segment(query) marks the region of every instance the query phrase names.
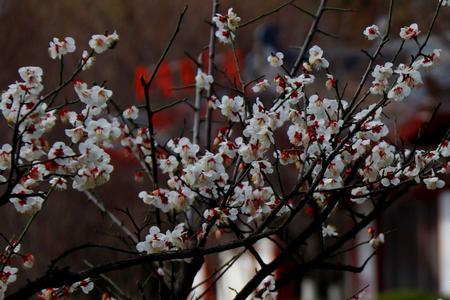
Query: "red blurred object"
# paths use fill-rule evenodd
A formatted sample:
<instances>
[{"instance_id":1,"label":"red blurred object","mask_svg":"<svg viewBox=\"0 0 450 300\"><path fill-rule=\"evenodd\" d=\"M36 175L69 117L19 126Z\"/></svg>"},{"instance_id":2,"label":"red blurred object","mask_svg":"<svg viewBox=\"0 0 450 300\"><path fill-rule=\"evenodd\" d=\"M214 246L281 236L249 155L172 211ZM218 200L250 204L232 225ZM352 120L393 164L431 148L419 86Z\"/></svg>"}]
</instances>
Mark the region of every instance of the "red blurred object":
<instances>
[{"instance_id":1,"label":"red blurred object","mask_svg":"<svg viewBox=\"0 0 450 300\"><path fill-rule=\"evenodd\" d=\"M416 117L412 117L409 121L402 125L400 129L399 130L399 135L402 140L409 141L414 141L414 140L417 136L417 135L420 130L421 126L425 123L422 118Z\"/></svg>"},{"instance_id":2,"label":"red blurred object","mask_svg":"<svg viewBox=\"0 0 450 300\"><path fill-rule=\"evenodd\" d=\"M144 97L144 90L141 83L141 79L142 77L147 81L149 80L150 76L146 68L142 66L137 66L136 68L134 82L134 87L136 98L138 101L142 101Z\"/></svg>"},{"instance_id":3,"label":"red blurred object","mask_svg":"<svg viewBox=\"0 0 450 300\"><path fill-rule=\"evenodd\" d=\"M195 67L193 63L190 59L186 58L179 60L179 65L181 82L183 86L187 86L193 84L195 79L194 73L195 75L196 71L195 73Z\"/></svg>"},{"instance_id":4,"label":"red blurred object","mask_svg":"<svg viewBox=\"0 0 450 300\"><path fill-rule=\"evenodd\" d=\"M225 53L225 58L223 62L223 67L226 71L226 75L234 82L235 82L237 86L240 86L239 80L238 69L237 69L234 55L233 51L228 51L230 52ZM240 49L236 49L236 56L238 60L239 64L239 69L242 71L244 57L242 52Z\"/></svg>"},{"instance_id":5,"label":"red blurred object","mask_svg":"<svg viewBox=\"0 0 450 300\"><path fill-rule=\"evenodd\" d=\"M160 65L157 76L155 78L155 86L161 91L163 96L166 97L170 97L172 94L173 85L171 76L171 72L169 63L166 61Z\"/></svg>"}]
</instances>

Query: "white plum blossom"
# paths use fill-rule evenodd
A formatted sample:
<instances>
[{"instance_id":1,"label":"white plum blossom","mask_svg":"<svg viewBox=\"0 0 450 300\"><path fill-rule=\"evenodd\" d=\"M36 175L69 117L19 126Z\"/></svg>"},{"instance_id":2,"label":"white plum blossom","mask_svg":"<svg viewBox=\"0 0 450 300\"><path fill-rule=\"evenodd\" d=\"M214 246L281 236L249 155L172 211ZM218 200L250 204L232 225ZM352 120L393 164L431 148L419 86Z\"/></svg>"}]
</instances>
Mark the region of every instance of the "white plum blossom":
<instances>
[{"instance_id":1,"label":"white plum blossom","mask_svg":"<svg viewBox=\"0 0 450 300\"><path fill-rule=\"evenodd\" d=\"M423 181L425 184L427 189L431 190L440 189L444 187L445 186L445 182L437 177L431 177L423 179Z\"/></svg>"},{"instance_id":2,"label":"white plum blossom","mask_svg":"<svg viewBox=\"0 0 450 300\"><path fill-rule=\"evenodd\" d=\"M394 86L388 93L388 98L398 102L403 100L410 95L411 91L411 89L405 82L401 82Z\"/></svg>"},{"instance_id":3,"label":"white plum blossom","mask_svg":"<svg viewBox=\"0 0 450 300\"><path fill-rule=\"evenodd\" d=\"M145 241L137 243L136 248L138 252L144 253L148 254L161 252L165 251L170 250L182 249L186 247L189 239L185 227L184 223L180 223L171 231L168 229L164 235L157 226L153 226L149 229L149 233L146 237Z\"/></svg>"},{"instance_id":4,"label":"white plum blossom","mask_svg":"<svg viewBox=\"0 0 450 300\"><path fill-rule=\"evenodd\" d=\"M336 86L337 81L332 74L327 74L327 79L325 83L325 88L326 86L327 90L330 90Z\"/></svg>"},{"instance_id":5,"label":"white plum blossom","mask_svg":"<svg viewBox=\"0 0 450 300\"><path fill-rule=\"evenodd\" d=\"M65 129L65 132L66 136L70 138L72 143L76 143L75 144L80 142L84 136L87 136L87 130L83 127L85 126L78 126L78 127L71 129Z\"/></svg>"},{"instance_id":6,"label":"white plum blossom","mask_svg":"<svg viewBox=\"0 0 450 300\"><path fill-rule=\"evenodd\" d=\"M369 199L370 198L366 195L370 193L370 192L366 186L362 186L364 187L357 187L351 190L351 195L354 197L351 197L351 201L356 202L354 203L361 204L365 202L365 201Z\"/></svg>"},{"instance_id":7,"label":"white plum blossom","mask_svg":"<svg viewBox=\"0 0 450 300\"><path fill-rule=\"evenodd\" d=\"M241 20L241 19L233 10L233 8L229 8L227 12L227 15L216 14L216 16L212 18L212 20L219 29L226 28L231 29L229 30L235 31L238 27Z\"/></svg>"},{"instance_id":8,"label":"white plum blossom","mask_svg":"<svg viewBox=\"0 0 450 300\"><path fill-rule=\"evenodd\" d=\"M113 93L112 91L100 86L96 85L89 89L87 86L87 84L81 81L75 81L74 86L75 91L79 98L82 103L86 104L85 114L97 115L101 113L105 109L107 105L107 101L112 97Z\"/></svg>"},{"instance_id":9,"label":"white plum blossom","mask_svg":"<svg viewBox=\"0 0 450 300\"><path fill-rule=\"evenodd\" d=\"M373 40L380 37L381 36L379 28L377 25L373 25L366 27L363 33L366 37L369 40Z\"/></svg>"},{"instance_id":10,"label":"white plum blossom","mask_svg":"<svg viewBox=\"0 0 450 300\"><path fill-rule=\"evenodd\" d=\"M83 65L82 70L85 71L91 68L95 61L95 57L89 54L90 53L86 50L83 50L82 55L82 63Z\"/></svg>"},{"instance_id":11,"label":"white plum blossom","mask_svg":"<svg viewBox=\"0 0 450 300\"><path fill-rule=\"evenodd\" d=\"M434 49L431 54L425 55L425 54L421 56L412 64L412 68L416 70L417 70L421 67L428 68L432 66L435 62L439 61L442 51L442 49Z\"/></svg>"},{"instance_id":12,"label":"white plum blossom","mask_svg":"<svg viewBox=\"0 0 450 300\"><path fill-rule=\"evenodd\" d=\"M385 241L385 237L383 233L381 233L371 239L369 242L369 243L372 247L376 249L380 247Z\"/></svg>"},{"instance_id":13,"label":"white plum blossom","mask_svg":"<svg viewBox=\"0 0 450 300\"><path fill-rule=\"evenodd\" d=\"M389 80L393 73L394 72L392 68L393 64L389 62L387 62L383 65L376 65L371 75L376 79L372 82L372 85L370 89L370 92L375 95L383 95L383 94L389 87Z\"/></svg>"},{"instance_id":14,"label":"white plum blossom","mask_svg":"<svg viewBox=\"0 0 450 300\"><path fill-rule=\"evenodd\" d=\"M197 71L197 75L195 76L195 80L197 88L206 90L210 90L211 85L214 81L213 77L212 75L208 75L206 74L199 68Z\"/></svg>"},{"instance_id":15,"label":"white plum blossom","mask_svg":"<svg viewBox=\"0 0 450 300\"><path fill-rule=\"evenodd\" d=\"M2 283L6 285L13 283L17 280L17 273L18 269L7 265L8 266L4 266L3 270L0 273L0 284Z\"/></svg>"},{"instance_id":16,"label":"white plum blossom","mask_svg":"<svg viewBox=\"0 0 450 300\"><path fill-rule=\"evenodd\" d=\"M162 173L173 173L178 168L179 164L179 163L175 156L171 155L166 159L160 159L159 162L160 169L164 172Z\"/></svg>"},{"instance_id":17,"label":"white plum blossom","mask_svg":"<svg viewBox=\"0 0 450 300\"><path fill-rule=\"evenodd\" d=\"M120 128L115 126L104 118L96 120L91 120L88 124L86 128L87 134L88 134L88 138L92 140L95 144L107 147L111 147L112 146L111 142L115 140L120 136L121 132Z\"/></svg>"},{"instance_id":18,"label":"white plum blossom","mask_svg":"<svg viewBox=\"0 0 450 300\"><path fill-rule=\"evenodd\" d=\"M450 157L450 144L449 140L445 140L440 144L439 149L440 155L442 155L442 157ZM0 154L1 156L1 151Z\"/></svg>"},{"instance_id":19,"label":"white plum blossom","mask_svg":"<svg viewBox=\"0 0 450 300\"><path fill-rule=\"evenodd\" d=\"M43 74L43 70L39 67L31 66L27 66L29 67L20 67L18 71L21 78L30 86L36 85L40 85L42 81Z\"/></svg>"},{"instance_id":20,"label":"white plum blossom","mask_svg":"<svg viewBox=\"0 0 450 300\"><path fill-rule=\"evenodd\" d=\"M309 65L318 70L322 68L328 68L329 64L328 60L326 60L323 56L323 50L318 46L316 45L309 49Z\"/></svg>"},{"instance_id":21,"label":"white plum blossom","mask_svg":"<svg viewBox=\"0 0 450 300\"><path fill-rule=\"evenodd\" d=\"M380 170L380 176L382 177L381 184L386 187L392 186L396 186L400 184L400 176L401 174L396 167L389 166Z\"/></svg>"},{"instance_id":22,"label":"white plum blossom","mask_svg":"<svg viewBox=\"0 0 450 300\"><path fill-rule=\"evenodd\" d=\"M138 118L139 114L139 109L135 106L133 105L124 110L122 116L126 119L136 120Z\"/></svg>"},{"instance_id":23,"label":"white plum blossom","mask_svg":"<svg viewBox=\"0 0 450 300\"><path fill-rule=\"evenodd\" d=\"M49 181L50 185L54 187L57 190L66 190L67 188L67 181L65 178L61 177L54 177Z\"/></svg>"},{"instance_id":24,"label":"white plum blossom","mask_svg":"<svg viewBox=\"0 0 450 300\"><path fill-rule=\"evenodd\" d=\"M233 8L229 8L227 14L227 15L216 14L212 19L212 21L218 29L214 35L223 43L227 44L233 41L235 37L235 33L234 33L239 26L241 19L233 10Z\"/></svg>"},{"instance_id":25,"label":"white plum blossom","mask_svg":"<svg viewBox=\"0 0 450 300\"><path fill-rule=\"evenodd\" d=\"M234 40L235 36L235 35L232 31L225 29L220 29L216 31L215 35L219 40L221 42L225 44L229 44L230 43Z\"/></svg>"},{"instance_id":26,"label":"white plum blossom","mask_svg":"<svg viewBox=\"0 0 450 300\"><path fill-rule=\"evenodd\" d=\"M61 40L61 42L58 38L54 37L52 41L50 41L48 50L49 54L52 59L62 59L63 55L74 52L76 50L75 41L74 39L70 37L66 37Z\"/></svg>"},{"instance_id":27,"label":"white plum blossom","mask_svg":"<svg viewBox=\"0 0 450 300\"><path fill-rule=\"evenodd\" d=\"M260 187L258 186L263 186L264 182L264 175L262 174L269 174L273 173L273 169L271 163L267 161L254 161L250 164L252 165L252 169L250 171L251 180L254 185Z\"/></svg>"},{"instance_id":28,"label":"white plum blossom","mask_svg":"<svg viewBox=\"0 0 450 300\"><path fill-rule=\"evenodd\" d=\"M229 29L233 31L235 31L238 27L241 20L241 19L233 10L233 8L229 8L226 17L226 24Z\"/></svg>"},{"instance_id":29,"label":"white plum blossom","mask_svg":"<svg viewBox=\"0 0 450 300\"><path fill-rule=\"evenodd\" d=\"M0 150L0 170L5 170L10 168L11 164L11 156L12 146L8 144L4 144Z\"/></svg>"},{"instance_id":30,"label":"white plum blossom","mask_svg":"<svg viewBox=\"0 0 450 300\"><path fill-rule=\"evenodd\" d=\"M156 207L162 211L166 213L173 210L178 211L182 211L186 209L192 202L194 198L194 194L187 188L183 187L180 191L172 191L165 189L157 189L150 193L148 193L145 191L140 192L138 196L140 197L145 204L152 205Z\"/></svg>"},{"instance_id":31,"label":"white plum blossom","mask_svg":"<svg viewBox=\"0 0 450 300\"><path fill-rule=\"evenodd\" d=\"M209 209L205 210L203 216L206 220L208 222L215 220L215 225L222 224L228 224L230 220L231 221L235 221L237 218L238 210L235 208L230 208L232 209L226 208L221 209L217 208L212 208L214 209Z\"/></svg>"},{"instance_id":32,"label":"white plum blossom","mask_svg":"<svg viewBox=\"0 0 450 300\"><path fill-rule=\"evenodd\" d=\"M412 25L402 27L400 31L400 37L405 40L408 40L416 38L420 33L420 31L417 24L416 23L410 24Z\"/></svg>"},{"instance_id":33,"label":"white plum blossom","mask_svg":"<svg viewBox=\"0 0 450 300\"><path fill-rule=\"evenodd\" d=\"M82 291L84 294L88 294L94 289L94 285L93 281L88 278L79 282L79 286Z\"/></svg>"},{"instance_id":34,"label":"white plum blossom","mask_svg":"<svg viewBox=\"0 0 450 300\"><path fill-rule=\"evenodd\" d=\"M408 86L412 88L417 86L423 84L423 83L420 72L416 69L414 67L410 67L404 64L400 64L396 70L395 69L395 73L399 74L399 76L397 82L400 83L405 82Z\"/></svg>"},{"instance_id":35,"label":"white plum blossom","mask_svg":"<svg viewBox=\"0 0 450 300\"><path fill-rule=\"evenodd\" d=\"M181 158L183 163L186 164L190 162L195 162L197 159L197 154L201 148L196 144L191 143L189 139L185 137L180 138L182 139L173 139L168 142L167 146L172 149L175 153L179 154ZM173 163L173 158L172 161Z\"/></svg>"},{"instance_id":36,"label":"white plum blossom","mask_svg":"<svg viewBox=\"0 0 450 300\"><path fill-rule=\"evenodd\" d=\"M284 54L281 52L271 53L267 58L268 63L269 61L270 66L275 67L280 67L282 66L284 62L283 63Z\"/></svg>"},{"instance_id":37,"label":"white plum blossom","mask_svg":"<svg viewBox=\"0 0 450 300\"><path fill-rule=\"evenodd\" d=\"M26 269L32 269L34 265L35 261L35 258L33 254L29 253L26 253L22 258L22 266Z\"/></svg>"},{"instance_id":38,"label":"white plum blossom","mask_svg":"<svg viewBox=\"0 0 450 300\"><path fill-rule=\"evenodd\" d=\"M277 299L278 292L276 290L276 284L275 279L273 275L269 275L259 286L257 290L260 295L259 297L255 297L252 299L257 300L273 300Z\"/></svg>"},{"instance_id":39,"label":"white plum blossom","mask_svg":"<svg viewBox=\"0 0 450 300\"><path fill-rule=\"evenodd\" d=\"M388 79L392 76L393 72L393 65L391 62L387 62L383 65L376 65L371 75L377 80L383 80Z\"/></svg>"},{"instance_id":40,"label":"white plum blossom","mask_svg":"<svg viewBox=\"0 0 450 300\"><path fill-rule=\"evenodd\" d=\"M78 147L80 154L78 158L79 166L73 181L72 187L80 191L84 191L106 183L110 179L110 175L114 169L110 162L110 156L103 149L98 146L90 139L89 139L84 142L80 143Z\"/></svg>"},{"instance_id":41,"label":"white plum blossom","mask_svg":"<svg viewBox=\"0 0 450 300\"><path fill-rule=\"evenodd\" d=\"M119 38L119 37L115 30L112 34L106 35L99 34L93 35L89 41L89 45L91 49L92 49L98 54L100 54L113 47L114 47L117 42L118 42Z\"/></svg>"},{"instance_id":42,"label":"white plum blossom","mask_svg":"<svg viewBox=\"0 0 450 300\"><path fill-rule=\"evenodd\" d=\"M48 156L49 159L52 160L61 165L64 165L70 162L72 157L75 155L75 152L68 146L63 142L58 142L54 143L49 151Z\"/></svg>"},{"instance_id":43,"label":"white plum blossom","mask_svg":"<svg viewBox=\"0 0 450 300\"><path fill-rule=\"evenodd\" d=\"M267 79L265 79L263 80L259 81L252 87L252 91L255 93L260 93L266 91L267 89L270 85Z\"/></svg>"},{"instance_id":44,"label":"white plum blossom","mask_svg":"<svg viewBox=\"0 0 450 300\"><path fill-rule=\"evenodd\" d=\"M12 189L12 194L16 196L9 199L10 202L13 203L15 208L19 213L24 214L31 215L35 213L40 210L45 199L40 196L35 196L30 194L37 194L33 190L26 188L23 185L19 184Z\"/></svg>"},{"instance_id":45,"label":"white plum blossom","mask_svg":"<svg viewBox=\"0 0 450 300\"><path fill-rule=\"evenodd\" d=\"M226 96L223 96L220 102L218 100L217 106L221 111L222 115L223 115L233 122L238 122L244 119L245 118L245 114L244 99L240 96L236 96L233 98L230 97L225 95Z\"/></svg>"},{"instance_id":46,"label":"white plum blossom","mask_svg":"<svg viewBox=\"0 0 450 300\"><path fill-rule=\"evenodd\" d=\"M337 232L335 227L331 225L328 224L328 225L322 227L322 236L325 237L333 237L338 236L338 232Z\"/></svg>"}]
</instances>

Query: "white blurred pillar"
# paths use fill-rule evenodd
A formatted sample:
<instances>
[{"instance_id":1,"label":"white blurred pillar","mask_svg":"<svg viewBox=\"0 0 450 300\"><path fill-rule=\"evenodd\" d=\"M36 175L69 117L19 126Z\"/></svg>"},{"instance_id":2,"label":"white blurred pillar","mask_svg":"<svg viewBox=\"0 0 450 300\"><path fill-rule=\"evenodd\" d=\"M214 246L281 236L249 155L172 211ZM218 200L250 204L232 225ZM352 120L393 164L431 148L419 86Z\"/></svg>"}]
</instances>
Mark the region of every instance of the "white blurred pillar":
<instances>
[{"instance_id":1,"label":"white blurred pillar","mask_svg":"<svg viewBox=\"0 0 450 300\"><path fill-rule=\"evenodd\" d=\"M343 296L342 289L340 285L336 284L331 284L333 285L328 286L327 293L327 299L330 300L341 300L346 298L344 297Z\"/></svg>"},{"instance_id":2,"label":"white blurred pillar","mask_svg":"<svg viewBox=\"0 0 450 300\"><path fill-rule=\"evenodd\" d=\"M439 289L440 293L446 296L450 296L450 191L445 191L439 195L438 200L438 255L439 277Z\"/></svg>"},{"instance_id":3,"label":"white blurred pillar","mask_svg":"<svg viewBox=\"0 0 450 300\"><path fill-rule=\"evenodd\" d=\"M360 289L369 284L369 287L365 291L365 297L369 300L376 299L376 295L378 290L378 278L377 261L378 257L374 255L369 261L362 272L356 274L358 286L353 287L355 291ZM373 252L374 250L371 246L366 244L357 248L356 247L358 266L361 266ZM357 237L356 243L358 243L366 241L368 237L366 231L362 231ZM372 223L371 226L376 227Z\"/></svg>"},{"instance_id":4,"label":"white blurred pillar","mask_svg":"<svg viewBox=\"0 0 450 300\"><path fill-rule=\"evenodd\" d=\"M315 283L312 279L306 278L301 282L301 300L316 300L317 298L316 287Z\"/></svg>"}]
</instances>

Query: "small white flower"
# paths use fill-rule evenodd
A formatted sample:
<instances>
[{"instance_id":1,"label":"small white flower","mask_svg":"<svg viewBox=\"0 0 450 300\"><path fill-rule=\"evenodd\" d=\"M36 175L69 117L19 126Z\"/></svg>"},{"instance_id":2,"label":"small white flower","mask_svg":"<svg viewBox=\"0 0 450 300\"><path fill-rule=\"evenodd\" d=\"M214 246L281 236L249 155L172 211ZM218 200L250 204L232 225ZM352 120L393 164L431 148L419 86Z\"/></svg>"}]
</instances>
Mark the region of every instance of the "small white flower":
<instances>
[{"instance_id":1,"label":"small white flower","mask_svg":"<svg viewBox=\"0 0 450 300\"><path fill-rule=\"evenodd\" d=\"M159 165L163 173L174 173L177 168L179 164L179 163L175 156L172 155L167 158L168 159L163 159L159 160Z\"/></svg>"},{"instance_id":2,"label":"small white flower","mask_svg":"<svg viewBox=\"0 0 450 300\"><path fill-rule=\"evenodd\" d=\"M411 89L406 83L402 82L394 86L388 93L388 98L398 102L399 101L401 101L410 95L411 91Z\"/></svg>"},{"instance_id":3,"label":"small white flower","mask_svg":"<svg viewBox=\"0 0 450 300\"><path fill-rule=\"evenodd\" d=\"M334 77L333 75L329 74L327 74L327 79L325 83L325 88L326 86L327 90L330 90L336 86L337 82L337 81Z\"/></svg>"},{"instance_id":4,"label":"small white flower","mask_svg":"<svg viewBox=\"0 0 450 300\"><path fill-rule=\"evenodd\" d=\"M43 70L39 67L28 66L26 67L20 67L18 71L21 78L26 82L33 85L36 84L40 84L42 81L43 74Z\"/></svg>"},{"instance_id":5,"label":"small white flower","mask_svg":"<svg viewBox=\"0 0 450 300\"><path fill-rule=\"evenodd\" d=\"M440 155L443 157L450 157L450 144L449 140L445 140L440 144L439 149ZM1 156L1 151L0 154Z\"/></svg>"},{"instance_id":6,"label":"small white flower","mask_svg":"<svg viewBox=\"0 0 450 300\"><path fill-rule=\"evenodd\" d=\"M235 35L232 31L225 29L220 29L216 31L215 35L219 40L221 42L225 44L229 44L230 43L234 40L235 36Z\"/></svg>"},{"instance_id":7,"label":"small white flower","mask_svg":"<svg viewBox=\"0 0 450 300\"><path fill-rule=\"evenodd\" d=\"M157 274L162 277L163 277L165 273L164 274L164 269L162 268L158 268L157 270Z\"/></svg>"},{"instance_id":8,"label":"small white flower","mask_svg":"<svg viewBox=\"0 0 450 300\"><path fill-rule=\"evenodd\" d=\"M432 190L440 189L444 187L445 186L445 182L437 177L432 177L428 178L422 179L425 184L427 189Z\"/></svg>"},{"instance_id":9,"label":"small white flower","mask_svg":"<svg viewBox=\"0 0 450 300\"><path fill-rule=\"evenodd\" d=\"M329 67L329 63L323 56L323 51L319 46L315 45L309 49L309 64L318 70L322 68L327 68Z\"/></svg>"},{"instance_id":10,"label":"small white flower","mask_svg":"<svg viewBox=\"0 0 450 300\"><path fill-rule=\"evenodd\" d=\"M5 170L11 167L11 156L12 146L8 144L4 144L0 150L0 170Z\"/></svg>"},{"instance_id":11,"label":"small white flower","mask_svg":"<svg viewBox=\"0 0 450 300\"><path fill-rule=\"evenodd\" d=\"M200 67L197 71L197 75L195 77L196 84L197 88L201 89L210 90L211 85L214 81L212 75L208 75L201 71Z\"/></svg>"},{"instance_id":12,"label":"small white flower","mask_svg":"<svg viewBox=\"0 0 450 300\"><path fill-rule=\"evenodd\" d=\"M284 54L281 52L276 52L274 55L273 53L267 57L267 61L269 62L270 66L274 67L278 67L282 66L284 62L283 63Z\"/></svg>"},{"instance_id":13,"label":"small white flower","mask_svg":"<svg viewBox=\"0 0 450 300\"><path fill-rule=\"evenodd\" d=\"M92 36L89 42L89 46L98 54L100 54L111 48L116 44L119 39L119 37L115 30L114 33L107 36L98 34Z\"/></svg>"},{"instance_id":14,"label":"small white flower","mask_svg":"<svg viewBox=\"0 0 450 300\"><path fill-rule=\"evenodd\" d=\"M372 247L376 249L377 248L385 242L385 238L383 233L380 233L380 234L370 240L369 243Z\"/></svg>"},{"instance_id":15,"label":"small white flower","mask_svg":"<svg viewBox=\"0 0 450 300\"><path fill-rule=\"evenodd\" d=\"M82 54L82 62L83 66L82 69L84 71L89 69L93 65L95 61L95 57L93 56L89 56L89 54L87 50L84 50Z\"/></svg>"},{"instance_id":16,"label":"small white flower","mask_svg":"<svg viewBox=\"0 0 450 300\"><path fill-rule=\"evenodd\" d=\"M229 8L227 14L227 26L230 30L235 31L238 27L241 20L241 19L233 10L233 8Z\"/></svg>"},{"instance_id":17,"label":"small white flower","mask_svg":"<svg viewBox=\"0 0 450 300\"><path fill-rule=\"evenodd\" d=\"M231 121L234 122L238 122L242 119L244 119L245 111L244 103L244 99L240 96L236 96L233 98L227 97L229 96L224 95L219 103L219 100L217 106L217 107L221 109L221 113Z\"/></svg>"},{"instance_id":18,"label":"small white flower","mask_svg":"<svg viewBox=\"0 0 450 300\"><path fill-rule=\"evenodd\" d=\"M420 31L417 24L415 23L414 23L409 26L402 27L400 31L400 37L405 40L408 40L416 38L420 33Z\"/></svg>"},{"instance_id":19,"label":"small white flower","mask_svg":"<svg viewBox=\"0 0 450 300\"><path fill-rule=\"evenodd\" d=\"M413 64L412 67L417 70L418 69L421 67L427 68L433 66L434 62L438 61L441 55L442 51L442 49L434 49L431 54L428 55L424 55L416 60Z\"/></svg>"},{"instance_id":20,"label":"small white flower","mask_svg":"<svg viewBox=\"0 0 450 300\"><path fill-rule=\"evenodd\" d=\"M373 25L366 27L363 33L367 38L369 40L373 40L381 36L379 29L380 28L376 25Z\"/></svg>"},{"instance_id":21,"label":"small white flower","mask_svg":"<svg viewBox=\"0 0 450 300\"><path fill-rule=\"evenodd\" d=\"M53 177L49 182L55 189L60 190L66 190L67 188L67 180L65 178L61 177Z\"/></svg>"},{"instance_id":22,"label":"small white flower","mask_svg":"<svg viewBox=\"0 0 450 300\"><path fill-rule=\"evenodd\" d=\"M88 278L79 282L79 285L81 289L84 294L89 294L94 288L94 283Z\"/></svg>"},{"instance_id":23,"label":"small white flower","mask_svg":"<svg viewBox=\"0 0 450 300\"><path fill-rule=\"evenodd\" d=\"M260 93L266 90L270 85L267 79L263 79L265 80L258 81L252 88L252 91L255 93Z\"/></svg>"},{"instance_id":24,"label":"small white flower","mask_svg":"<svg viewBox=\"0 0 450 300\"><path fill-rule=\"evenodd\" d=\"M72 37L66 37L60 41L58 38L54 38L50 41L48 50L49 54L52 59L57 59L55 58L61 59L63 55L74 52L76 50L75 41Z\"/></svg>"},{"instance_id":25,"label":"small white flower","mask_svg":"<svg viewBox=\"0 0 450 300\"><path fill-rule=\"evenodd\" d=\"M338 236L338 234L335 227L331 225L327 225L322 227L322 233L323 237L327 237L328 236L332 237L334 236Z\"/></svg>"},{"instance_id":26,"label":"small white flower","mask_svg":"<svg viewBox=\"0 0 450 300\"><path fill-rule=\"evenodd\" d=\"M26 254L22 257L22 266L26 269L32 269L34 265L35 259L35 257L30 253Z\"/></svg>"},{"instance_id":27,"label":"small white flower","mask_svg":"<svg viewBox=\"0 0 450 300\"><path fill-rule=\"evenodd\" d=\"M6 283L7 284L13 283L16 281L17 277L16 272L17 274L18 269L14 267L6 266L3 269L2 274L2 278L0 281L2 281Z\"/></svg>"},{"instance_id":28,"label":"small white flower","mask_svg":"<svg viewBox=\"0 0 450 300\"><path fill-rule=\"evenodd\" d=\"M50 160L54 160L57 164L63 165L68 163L72 160L69 158L75 155L75 154L73 150L63 142L57 142L52 145L52 146L48 153L48 157Z\"/></svg>"},{"instance_id":29,"label":"small white flower","mask_svg":"<svg viewBox=\"0 0 450 300\"><path fill-rule=\"evenodd\" d=\"M136 120L138 117L139 113L139 109L135 106L131 106L129 107L123 111L123 116L125 119L129 119Z\"/></svg>"},{"instance_id":30,"label":"small white flower","mask_svg":"<svg viewBox=\"0 0 450 300\"><path fill-rule=\"evenodd\" d=\"M365 185L364 187L359 187L352 189L351 194L353 197L352 196L351 201L356 202L354 203L360 204L364 203L369 197L365 194L367 194L370 192Z\"/></svg>"}]
</instances>

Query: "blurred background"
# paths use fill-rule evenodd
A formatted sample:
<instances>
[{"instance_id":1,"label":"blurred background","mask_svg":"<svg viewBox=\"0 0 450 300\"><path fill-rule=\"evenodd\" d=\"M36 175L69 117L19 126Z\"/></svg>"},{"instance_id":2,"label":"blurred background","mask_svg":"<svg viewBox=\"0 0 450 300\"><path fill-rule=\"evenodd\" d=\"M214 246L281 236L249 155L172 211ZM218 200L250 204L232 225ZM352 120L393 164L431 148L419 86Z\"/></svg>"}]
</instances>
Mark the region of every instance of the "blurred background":
<instances>
[{"instance_id":1,"label":"blurred background","mask_svg":"<svg viewBox=\"0 0 450 300\"><path fill-rule=\"evenodd\" d=\"M211 7L209 0L132 0L73 1L65 0L0 0L0 87L4 89L18 79L17 68L27 65L38 65L44 69L44 84L49 89L57 84L59 65L49 58L47 49L50 38L70 36L77 41L77 54L88 47L87 42L92 34L118 31L121 40L114 50L99 56L93 68L81 75L81 79L89 83L106 81L106 87L114 91L114 99L123 107L141 102L143 94L139 86L139 77L151 73L174 28L179 14L185 5L189 6L181 31L162 66L151 94L153 105L157 106L185 97L193 101L196 67L191 58L197 58L207 48ZM307 278L300 278L279 292L279 299L332 300L345 299L367 284L366 299L434 299L438 294L450 296L450 191L431 192L415 187L373 225L386 234L386 244L380 254L369 263L365 271L359 274L312 274ZM120 231L82 195L75 193L55 193L37 220L23 247L37 256L36 267L25 275L33 278L42 273L53 258L69 247L91 241L101 244L121 244ZM441 48L443 52L441 62L430 72L423 74L425 85L408 99L408 103L391 107L388 122L391 127L391 142L414 143L437 104L443 103L434 123L420 143L425 148L435 145L449 125L450 65L450 10L445 7L439 18L428 49ZM329 6L355 10L350 12L327 12L319 28L339 37L316 35L314 42L323 48L333 73L343 84L348 82L347 95L351 95L367 63L367 58L359 49L371 50L375 44L366 40L361 33L370 24L385 25L388 0L329 0ZM270 52L284 51L288 67L297 55L312 19L291 5L240 30L237 37L239 58L246 82L264 74L277 74L267 67L266 58ZM128 225L130 220L115 208L128 208L133 217L141 221L147 211L136 195L144 186L135 182L132 175L140 166L118 150L112 153L115 167L115 179L101 188L98 193L108 208ZM416 22L425 33L437 1L397 0L395 6L392 41L382 54L391 58L400 43L397 37L400 27ZM228 287L238 289L257 265L250 257L243 256L219 282L218 287L205 296L209 299L227 299L234 294ZM280 0L221 0L219 11L224 12L231 6L245 22L284 3ZM186 107L178 106L175 110L156 116L157 137L162 140L180 132L184 122L191 123L192 113ZM26 221L26 217L17 215L11 205L0 212L0 231L7 236L17 236ZM224 73L222 80L233 80L237 73L230 48L217 44L217 63ZM118 254L99 255L97 250L87 250L66 261L76 268L84 267L82 258L98 262L119 258ZM136 288L137 281L149 271L135 269L119 274L110 274L126 290ZM206 277L220 263L232 256L231 252L210 257L200 276ZM345 259L351 264L361 264L372 250L366 246L349 253ZM257 245L267 259L276 256L275 246L264 241ZM295 4L311 12L315 12L318 1L297 0ZM417 50L417 44L410 42L401 60L409 62L409 54ZM68 70L75 65L77 56L68 56L66 64ZM9 134L2 129L0 140L5 143ZM368 238L363 232L354 244Z\"/></svg>"}]
</instances>

